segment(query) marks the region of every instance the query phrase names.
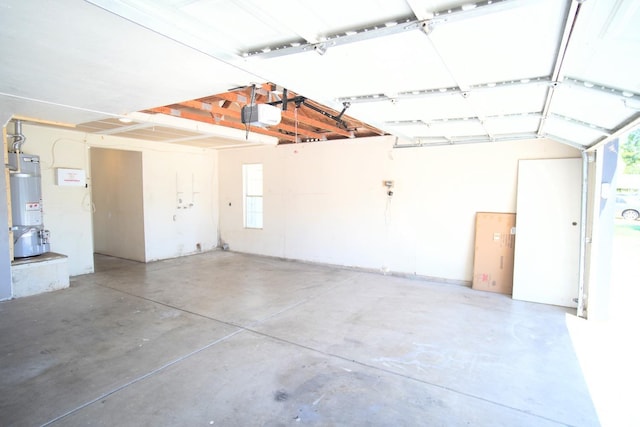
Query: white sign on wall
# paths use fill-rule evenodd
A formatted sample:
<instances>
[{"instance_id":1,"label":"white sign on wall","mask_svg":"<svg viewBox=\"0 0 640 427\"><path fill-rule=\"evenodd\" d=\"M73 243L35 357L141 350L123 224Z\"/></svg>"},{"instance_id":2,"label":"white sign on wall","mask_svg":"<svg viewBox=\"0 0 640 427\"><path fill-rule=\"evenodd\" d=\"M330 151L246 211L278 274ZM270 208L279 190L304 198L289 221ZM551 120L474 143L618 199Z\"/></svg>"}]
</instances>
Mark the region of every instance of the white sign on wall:
<instances>
[{"instance_id":1,"label":"white sign on wall","mask_svg":"<svg viewBox=\"0 0 640 427\"><path fill-rule=\"evenodd\" d=\"M83 169L79 169L57 168L57 172L56 177L57 179L56 184L59 186L71 186L86 187L86 174Z\"/></svg>"}]
</instances>

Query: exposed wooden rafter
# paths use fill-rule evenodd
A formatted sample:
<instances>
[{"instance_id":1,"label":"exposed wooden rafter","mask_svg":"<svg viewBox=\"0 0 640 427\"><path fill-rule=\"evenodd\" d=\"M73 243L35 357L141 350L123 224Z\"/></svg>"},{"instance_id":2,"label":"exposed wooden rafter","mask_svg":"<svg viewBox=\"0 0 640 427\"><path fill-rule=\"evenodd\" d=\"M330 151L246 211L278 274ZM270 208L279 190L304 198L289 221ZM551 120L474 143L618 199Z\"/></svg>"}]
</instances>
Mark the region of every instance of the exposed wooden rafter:
<instances>
[{"instance_id":1,"label":"exposed wooden rafter","mask_svg":"<svg viewBox=\"0 0 640 427\"><path fill-rule=\"evenodd\" d=\"M324 141L334 139L366 137L386 134L381 130L339 112L289 91L283 93L275 92L275 85L267 83L256 87L248 86L194 100L188 100L175 104L149 109L148 113L165 114L202 122L244 130L277 137L280 143L289 143L315 141ZM281 111L282 120L279 124L265 128L253 126L248 128L241 120L241 108L252 103L252 99L256 104L267 103L286 109Z\"/></svg>"}]
</instances>

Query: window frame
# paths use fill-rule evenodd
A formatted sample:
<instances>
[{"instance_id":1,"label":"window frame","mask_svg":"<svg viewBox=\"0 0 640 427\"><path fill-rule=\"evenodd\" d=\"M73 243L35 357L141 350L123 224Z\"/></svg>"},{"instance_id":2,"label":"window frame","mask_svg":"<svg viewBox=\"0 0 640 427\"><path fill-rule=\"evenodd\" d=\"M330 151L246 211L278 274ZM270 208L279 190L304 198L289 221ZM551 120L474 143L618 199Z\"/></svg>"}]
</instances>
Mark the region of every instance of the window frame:
<instances>
[{"instance_id":1,"label":"window frame","mask_svg":"<svg viewBox=\"0 0 640 427\"><path fill-rule=\"evenodd\" d=\"M248 163L242 165L243 203L243 227L246 229L263 229L264 223L264 168L262 163ZM259 185L255 182L259 181Z\"/></svg>"}]
</instances>

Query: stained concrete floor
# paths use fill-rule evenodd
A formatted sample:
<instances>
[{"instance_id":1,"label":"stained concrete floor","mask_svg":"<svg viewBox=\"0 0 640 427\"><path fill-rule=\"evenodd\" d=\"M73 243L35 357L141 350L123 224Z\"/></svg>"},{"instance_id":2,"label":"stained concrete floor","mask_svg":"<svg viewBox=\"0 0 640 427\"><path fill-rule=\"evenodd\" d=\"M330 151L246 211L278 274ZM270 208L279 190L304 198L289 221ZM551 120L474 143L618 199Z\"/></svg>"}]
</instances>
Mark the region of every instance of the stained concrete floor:
<instances>
[{"instance_id":1,"label":"stained concrete floor","mask_svg":"<svg viewBox=\"0 0 640 427\"><path fill-rule=\"evenodd\" d=\"M96 256L96 273L73 278L67 290L0 303L0 424L4 426L139 426L143 425L228 426L347 425L396 426L595 426L598 421L568 334L565 319L568 311L558 307L514 301L506 296L472 290L466 287L217 251L147 264Z\"/></svg>"}]
</instances>

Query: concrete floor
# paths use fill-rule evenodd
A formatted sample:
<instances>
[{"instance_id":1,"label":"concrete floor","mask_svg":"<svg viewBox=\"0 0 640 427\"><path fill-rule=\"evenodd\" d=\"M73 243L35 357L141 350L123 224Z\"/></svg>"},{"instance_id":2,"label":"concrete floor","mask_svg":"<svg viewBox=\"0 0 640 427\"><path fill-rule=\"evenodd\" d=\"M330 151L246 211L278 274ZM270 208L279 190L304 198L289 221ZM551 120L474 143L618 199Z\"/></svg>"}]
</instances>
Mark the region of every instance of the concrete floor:
<instances>
[{"instance_id":1,"label":"concrete floor","mask_svg":"<svg viewBox=\"0 0 640 427\"><path fill-rule=\"evenodd\" d=\"M518 426L599 425L569 337L564 308L514 301L503 295L475 291L465 287L217 251L209 253L147 264L96 256L96 273L72 278L71 289L0 303L0 425L108 426L173 425L201 426L372 425L399 426Z\"/></svg>"}]
</instances>

